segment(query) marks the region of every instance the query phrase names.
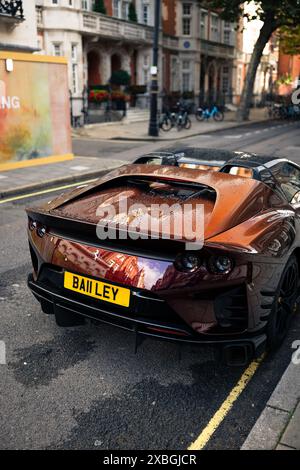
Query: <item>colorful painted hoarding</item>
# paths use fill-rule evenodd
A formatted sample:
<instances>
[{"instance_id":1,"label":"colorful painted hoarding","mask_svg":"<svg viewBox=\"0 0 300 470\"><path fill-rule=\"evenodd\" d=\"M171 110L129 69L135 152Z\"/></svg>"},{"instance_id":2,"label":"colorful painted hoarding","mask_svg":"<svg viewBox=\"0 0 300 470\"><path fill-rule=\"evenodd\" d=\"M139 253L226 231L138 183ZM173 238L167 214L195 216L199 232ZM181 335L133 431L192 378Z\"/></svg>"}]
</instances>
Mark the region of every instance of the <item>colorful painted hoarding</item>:
<instances>
[{"instance_id":1,"label":"colorful painted hoarding","mask_svg":"<svg viewBox=\"0 0 300 470\"><path fill-rule=\"evenodd\" d=\"M0 170L72 158L69 100L67 68L67 63L65 58L20 53L0 52Z\"/></svg>"}]
</instances>

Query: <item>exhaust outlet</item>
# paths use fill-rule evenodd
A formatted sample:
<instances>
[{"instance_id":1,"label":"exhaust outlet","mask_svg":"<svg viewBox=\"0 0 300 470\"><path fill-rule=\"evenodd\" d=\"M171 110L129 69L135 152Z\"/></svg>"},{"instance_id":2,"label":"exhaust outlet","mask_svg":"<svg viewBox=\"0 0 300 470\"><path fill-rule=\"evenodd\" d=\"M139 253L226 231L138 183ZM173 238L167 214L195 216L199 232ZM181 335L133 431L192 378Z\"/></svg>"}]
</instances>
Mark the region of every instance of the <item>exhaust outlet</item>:
<instances>
[{"instance_id":1,"label":"exhaust outlet","mask_svg":"<svg viewBox=\"0 0 300 470\"><path fill-rule=\"evenodd\" d=\"M253 347L251 343L241 343L243 344L228 345L223 348L223 353L222 355L224 363L229 366L245 366L253 359L254 355Z\"/></svg>"}]
</instances>

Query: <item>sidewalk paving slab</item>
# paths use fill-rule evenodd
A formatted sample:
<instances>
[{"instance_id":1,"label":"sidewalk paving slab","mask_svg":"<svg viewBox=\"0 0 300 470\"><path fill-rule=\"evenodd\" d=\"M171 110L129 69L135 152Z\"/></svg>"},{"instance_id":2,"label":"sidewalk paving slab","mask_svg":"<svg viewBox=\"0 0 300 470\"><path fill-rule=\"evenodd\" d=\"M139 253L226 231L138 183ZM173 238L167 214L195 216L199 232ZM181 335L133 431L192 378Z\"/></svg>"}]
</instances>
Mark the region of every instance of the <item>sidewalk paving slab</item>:
<instances>
[{"instance_id":1,"label":"sidewalk paving slab","mask_svg":"<svg viewBox=\"0 0 300 470\"><path fill-rule=\"evenodd\" d=\"M72 160L51 164L39 165L35 167L30 167L11 170L1 173L0 186L0 199L6 198L32 191L49 188L55 185L60 185L85 180L92 178L99 177L104 173L125 163L123 161L111 159L107 160L90 157L76 157Z\"/></svg>"},{"instance_id":2,"label":"sidewalk paving slab","mask_svg":"<svg viewBox=\"0 0 300 470\"><path fill-rule=\"evenodd\" d=\"M242 450L273 450L279 442L282 431L286 426L289 420L289 414L288 412L273 408L267 406L263 411L251 432L242 446Z\"/></svg>"},{"instance_id":3,"label":"sidewalk paving slab","mask_svg":"<svg viewBox=\"0 0 300 470\"><path fill-rule=\"evenodd\" d=\"M293 448L296 450L300 450L300 401L297 406L283 435L280 440L280 444Z\"/></svg>"},{"instance_id":4,"label":"sidewalk paving slab","mask_svg":"<svg viewBox=\"0 0 300 470\"><path fill-rule=\"evenodd\" d=\"M199 122L191 115L192 125L191 129L178 131L175 127L167 132L160 131L159 137L152 137L148 135L148 122L127 123L123 121L112 123L91 124L79 129L73 129L72 134L73 138L88 138L100 140L113 140L154 142L163 141L169 141L180 140L199 135L214 133L226 129L233 129L244 126L248 124L264 121L268 119L265 108L253 109L250 111L250 117L249 121L237 122L235 118L235 113L231 112L226 112L224 121L220 122L216 122L213 120Z\"/></svg>"},{"instance_id":5,"label":"sidewalk paving slab","mask_svg":"<svg viewBox=\"0 0 300 470\"><path fill-rule=\"evenodd\" d=\"M287 451L288 448L300 450L300 365L291 362L283 375L261 414L241 448L243 450L269 450L276 449L281 450L283 445Z\"/></svg>"}]
</instances>

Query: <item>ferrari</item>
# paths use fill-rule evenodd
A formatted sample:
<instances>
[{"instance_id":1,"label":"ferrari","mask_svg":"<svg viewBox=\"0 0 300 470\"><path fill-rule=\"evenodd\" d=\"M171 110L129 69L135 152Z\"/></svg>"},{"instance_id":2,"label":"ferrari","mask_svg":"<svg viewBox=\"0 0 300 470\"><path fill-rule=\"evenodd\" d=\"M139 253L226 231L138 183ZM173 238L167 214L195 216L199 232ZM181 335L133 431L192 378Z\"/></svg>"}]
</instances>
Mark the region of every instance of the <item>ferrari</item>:
<instances>
[{"instance_id":1,"label":"ferrari","mask_svg":"<svg viewBox=\"0 0 300 470\"><path fill-rule=\"evenodd\" d=\"M84 324L88 320L107 323L134 332L136 348L145 337L151 337L191 344L216 346L226 364L244 364L267 349L278 348L286 336L299 299L300 243L300 167L288 160L242 152L213 149L189 148L176 148L140 156L135 162L107 173L95 181L62 194L40 207L27 208L29 246L33 269L28 278L28 286L40 304L43 312L54 316L59 326L72 326ZM170 221L172 214L170 207L182 208L186 203L190 208L187 217L190 227L195 227L194 219L197 204L203 208L203 243L193 246L188 242L186 234L179 235ZM136 231L134 237L130 236L134 222L143 218L153 206L160 208L155 217L158 229L152 238ZM138 208L130 215L124 208L124 202L127 208L133 205Z\"/></svg>"}]
</instances>

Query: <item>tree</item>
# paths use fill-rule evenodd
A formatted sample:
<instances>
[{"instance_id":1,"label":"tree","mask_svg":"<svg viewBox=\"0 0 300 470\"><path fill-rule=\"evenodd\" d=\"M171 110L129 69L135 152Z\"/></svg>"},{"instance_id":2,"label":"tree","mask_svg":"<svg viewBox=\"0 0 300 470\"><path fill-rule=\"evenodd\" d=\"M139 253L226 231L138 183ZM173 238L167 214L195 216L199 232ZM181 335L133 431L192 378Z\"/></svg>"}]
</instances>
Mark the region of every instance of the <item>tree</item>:
<instances>
[{"instance_id":1,"label":"tree","mask_svg":"<svg viewBox=\"0 0 300 470\"><path fill-rule=\"evenodd\" d=\"M285 54L292 55L296 55L300 54L300 25L299 25L294 28L285 27L281 28L280 33L280 43L282 50Z\"/></svg>"},{"instance_id":2,"label":"tree","mask_svg":"<svg viewBox=\"0 0 300 470\"><path fill-rule=\"evenodd\" d=\"M135 6L133 2L132 1L129 5L128 17L129 21L136 22L137 22L137 16Z\"/></svg>"},{"instance_id":3,"label":"tree","mask_svg":"<svg viewBox=\"0 0 300 470\"><path fill-rule=\"evenodd\" d=\"M94 7L94 11L100 13L105 14L107 13L106 8L104 2L104 0L95 0Z\"/></svg>"},{"instance_id":4,"label":"tree","mask_svg":"<svg viewBox=\"0 0 300 470\"><path fill-rule=\"evenodd\" d=\"M234 0L206 0L206 5L221 11L221 16L224 20L238 23L243 17L250 21L256 19L262 20L262 26L257 40L253 50L247 72L240 103L236 118L240 121L247 120L249 116L249 111L252 98L255 78L257 69L259 64L265 47L274 32L278 29L284 27L292 28L297 26L300 22L300 0L267 0L255 1L256 7L256 13L253 15L246 14L243 5L245 3L250 4L250 0L246 1Z\"/></svg>"}]
</instances>

